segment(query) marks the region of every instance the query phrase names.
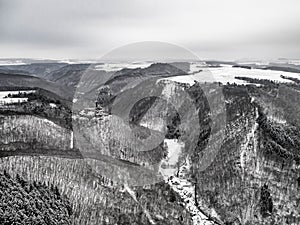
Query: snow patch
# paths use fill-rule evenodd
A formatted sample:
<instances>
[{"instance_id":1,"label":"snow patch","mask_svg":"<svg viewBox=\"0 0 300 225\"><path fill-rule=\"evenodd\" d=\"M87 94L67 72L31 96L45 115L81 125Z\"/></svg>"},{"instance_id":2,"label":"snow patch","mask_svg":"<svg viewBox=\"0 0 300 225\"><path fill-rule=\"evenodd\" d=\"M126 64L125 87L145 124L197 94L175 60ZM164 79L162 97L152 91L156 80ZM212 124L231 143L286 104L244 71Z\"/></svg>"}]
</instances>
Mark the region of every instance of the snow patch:
<instances>
[{"instance_id":1,"label":"snow patch","mask_svg":"<svg viewBox=\"0 0 300 225\"><path fill-rule=\"evenodd\" d=\"M166 139L165 138L164 143L167 148L168 154L165 159L162 160L160 165L159 172L161 173L165 180L169 178L170 177L175 175L176 171L178 171L178 166L179 158L184 148L184 143L175 139Z\"/></svg>"},{"instance_id":2,"label":"snow patch","mask_svg":"<svg viewBox=\"0 0 300 225\"><path fill-rule=\"evenodd\" d=\"M277 116L271 115L270 115L266 117L268 118L268 119L276 123L282 124L286 124L286 120Z\"/></svg>"},{"instance_id":3,"label":"snow patch","mask_svg":"<svg viewBox=\"0 0 300 225\"><path fill-rule=\"evenodd\" d=\"M161 118L151 118L153 119L147 118L146 116L144 117L143 118L140 123L140 126L143 126L149 128L150 130L163 131L164 131L165 127L165 121Z\"/></svg>"},{"instance_id":4,"label":"snow patch","mask_svg":"<svg viewBox=\"0 0 300 225\"><path fill-rule=\"evenodd\" d=\"M73 149L74 145L74 135L73 131L71 131L70 144L70 149Z\"/></svg>"},{"instance_id":5,"label":"snow patch","mask_svg":"<svg viewBox=\"0 0 300 225\"><path fill-rule=\"evenodd\" d=\"M57 108L57 105L53 103L51 103L49 104L51 108Z\"/></svg>"},{"instance_id":6,"label":"snow patch","mask_svg":"<svg viewBox=\"0 0 300 225\"><path fill-rule=\"evenodd\" d=\"M24 97L25 98L17 98L7 97L10 95L16 95L20 93L25 94L33 93L36 91L34 90L30 90L28 91L0 91L0 105L10 104L15 103L19 103L28 101L28 98Z\"/></svg>"}]
</instances>

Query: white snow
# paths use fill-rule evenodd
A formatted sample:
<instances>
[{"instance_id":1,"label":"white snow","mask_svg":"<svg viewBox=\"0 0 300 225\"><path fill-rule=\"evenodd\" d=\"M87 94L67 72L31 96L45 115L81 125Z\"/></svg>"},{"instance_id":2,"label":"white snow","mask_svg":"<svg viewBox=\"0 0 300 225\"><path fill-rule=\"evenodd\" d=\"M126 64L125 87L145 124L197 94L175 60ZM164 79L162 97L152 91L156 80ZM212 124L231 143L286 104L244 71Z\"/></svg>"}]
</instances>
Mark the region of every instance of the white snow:
<instances>
[{"instance_id":1,"label":"white snow","mask_svg":"<svg viewBox=\"0 0 300 225\"><path fill-rule=\"evenodd\" d=\"M40 120L42 121L47 125L53 127L59 127L59 126L50 120L43 118Z\"/></svg>"},{"instance_id":2,"label":"white snow","mask_svg":"<svg viewBox=\"0 0 300 225\"><path fill-rule=\"evenodd\" d=\"M207 64L204 62L193 62L195 63L191 63L190 66L190 73L194 73L197 72L203 68L207 67Z\"/></svg>"},{"instance_id":3,"label":"white snow","mask_svg":"<svg viewBox=\"0 0 300 225\"><path fill-rule=\"evenodd\" d=\"M164 80L170 80L176 82L182 83L186 83L192 85L195 83L195 77L194 79L193 75L183 75L181 76L177 76L165 78L160 79L157 81Z\"/></svg>"},{"instance_id":4,"label":"white snow","mask_svg":"<svg viewBox=\"0 0 300 225\"><path fill-rule=\"evenodd\" d=\"M276 63L287 64L300 65L300 60L298 59L280 59L276 61Z\"/></svg>"},{"instance_id":5,"label":"white snow","mask_svg":"<svg viewBox=\"0 0 300 225\"><path fill-rule=\"evenodd\" d=\"M117 71L126 68L131 69L140 68L144 68L148 67L153 63L149 62L136 62L134 63L103 63L105 64L95 66L95 69L98 70L113 71Z\"/></svg>"},{"instance_id":6,"label":"white snow","mask_svg":"<svg viewBox=\"0 0 300 225\"><path fill-rule=\"evenodd\" d=\"M227 66L212 68L207 67L197 68L203 70L200 72L192 73L188 75L178 76L171 77L166 79L184 83L193 84L194 80L195 80L201 83L206 82L220 82L224 84L228 82L230 83L243 84L247 84L247 82L242 80L236 79L237 76L244 77L254 78L259 79L265 79L274 81L279 82L287 83L294 82L289 80L281 78L281 75L300 79L300 74L298 73L285 72L281 71L266 70L258 69L254 69L236 68L226 65Z\"/></svg>"},{"instance_id":7,"label":"white snow","mask_svg":"<svg viewBox=\"0 0 300 225\"><path fill-rule=\"evenodd\" d=\"M148 128L152 130L160 131L164 131L165 127L165 122L162 118L158 118L160 117L150 119L146 117L143 117L143 118L140 123L140 125Z\"/></svg>"},{"instance_id":8,"label":"white snow","mask_svg":"<svg viewBox=\"0 0 300 225\"><path fill-rule=\"evenodd\" d=\"M27 94L35 92L34 90L31 90L27 91L0 91L0 105L15 103L19 103L28 101L28 98L12 98L8 97L9 94L14 95L18 94L19 92L21 93L25 93Z\"/></svg>"},{"instance_id":9,"label":"white snow","mask_svg":"<svg viewBox=\"0 0 300 225\"><path fill-rule=\"evenodd\" d=\"M168 182L172 189L179 194L184 201L186 205L186 209L191 213L193 222L194 225L213 225L214 223L208 220L207 216L200 212L197 207L195 203L195 199L194 192L195 194L194 186L192 183L185 179L176 177L172 177Z\"/></svg>"},{"instance_id":10,"label":"white snow","mask_svg":"<svg viewBox=\"0 0 300 225\"><path fill-rule=\"evenodd\" d=\"M72 130L71 133L70 144L70 148L73 149L74 145L74 134Z\"/></svg>"},{"instance_id":11,"label":"white snow","mask_svg":"<svg viewBox=\"0 0 300 225\"><path fill-rule=\"evenodd\" d=\"M276 123L282 124L286 124L286 120L277 116L271 115L270 115L266 117L268 118L268 119Z\"/></svg>"},{"instance_id":12,"label":"white snow","mask_svg":"<svg viewBox=\"0 0 300 225\"><path fill-rule=\"evenodd\" d=\"M162 92L162 95L166 97L166 98L170 98L174 93L175 92L176 84L173 82L169 82L168 85L165 86Z\"/></svg>"},{"instance_id":13,"label":"white snow","mask_svg":"<svg viewBox=\"0 0 300 225\"><path fill-rule=\"evenodd\" d=\"M178 166L179 158L184 148L184 143L175 139L166 139L165 138L164 143L167 147L168 153L167 157L163 160L162 161L160 166L159 171L163 176L166 180L169 177L174 176L177 170L178 170Z\"/></svg>"},{"instance_id":14,"label":"white snow","mask_svg":"<svg viewBox=\"0 0 300 225\"><path fill-rule=\"evenodd\" d=\"M8 66L21 65L25 65L28 63L25 63L21 60L13 60L7 59L9 60L0 60L0 66Z\"/></svg>"},{"instance_id":15,"label":"white snow","mask_svg":"<svg viewBox=\"0 0 300 225\"><path fill-rule=\"evenodd\" d=\"M87 108L82 110L79 112L79 115L84 116L91 117L95 115L95 109L91 108Z\"/></svg>"},{"instance_id":16,"label":"white snow","mask_svg":"<svg viewBox=\"0 0 300 225\"><path fill-rule=\"evenodd\" d=\"M300 60L289 60L288 62L289 64L300 65Z\"/></svg>"},{"instance_id":17,"label":"white snow","mask_svg":"<svg viewBox=\"0 0 300 225\"><path fill-rule=\"evenodd\" d=\"M97 59L93 60L92 59L88 60L72 59L64 59L57 62L61 63L74 64L93 64L98 63L98 60Z\"/></svg>"},{"instance_id":18,"label":"white snow","mask_svg":"<svg viewBox=\"0 0 300 225\"><path fill-rule=\"evenodd\" d=\"M168 165L172 166L176 166L176 162L177 163L179 159L179 155L181 154L182 150L184 147L184 143L176 139L165 139L164 141L165 143L168 147L168 154L167 159Z\"/></svg>"},{"instance_id":19,"label":"white snow","mask_svg":"<svg viewBox=\"0 0 300 225\"><path fill-rule=\"evenodd\" d=\"M56 104L52 103L49 104L51 108L56 108L58 106Z\"/></svg>"}]
</instances>

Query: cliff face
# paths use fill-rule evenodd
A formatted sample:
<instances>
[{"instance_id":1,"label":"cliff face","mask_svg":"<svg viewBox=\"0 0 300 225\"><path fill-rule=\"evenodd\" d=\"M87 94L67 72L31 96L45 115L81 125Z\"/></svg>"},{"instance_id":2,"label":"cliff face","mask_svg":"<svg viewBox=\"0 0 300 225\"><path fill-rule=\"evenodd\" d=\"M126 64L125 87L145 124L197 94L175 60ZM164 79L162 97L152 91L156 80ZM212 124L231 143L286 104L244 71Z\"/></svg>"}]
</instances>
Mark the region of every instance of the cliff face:
<instances>
[{"instance_id":1,"label":"cliff face","mask_svg":"<svg viewBox=\"0 0 300 225\"><path fill-rule=\"evenodd\" d=\"M232 89L236 91L237 87L225 87L224 91L227 101L227 112L230 112L225 131L225 138L219 153L212 164L204 171L199 172L195 169L194 174L197 181L198 201L202 201L210 207L215 209L221 220L230 224L270 224L299 223L299 185L297 181L299 174L299 144L297 132L299 128L296 124L292 125L288 118L284 116L275 117L274 113L284 115L288 102L285 102L285 108L279 106L278 95L266 95L266 91L280 91L278 87L247 88L244 98L228 90Z\"/></svg>"}]
</instances>

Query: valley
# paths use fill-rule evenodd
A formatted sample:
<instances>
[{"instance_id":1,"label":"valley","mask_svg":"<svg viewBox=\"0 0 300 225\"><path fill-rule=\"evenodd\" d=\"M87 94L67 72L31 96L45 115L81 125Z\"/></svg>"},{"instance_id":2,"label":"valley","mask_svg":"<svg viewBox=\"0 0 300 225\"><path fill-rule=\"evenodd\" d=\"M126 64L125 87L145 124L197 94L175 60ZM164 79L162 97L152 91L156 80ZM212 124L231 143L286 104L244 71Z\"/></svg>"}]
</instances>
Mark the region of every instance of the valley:
<instances>
[{"instance_id":1,"label":"valley","mask_svg":"<svg viewBox=\"0 0 300 225\"><path fill-rule=\"evenodd\" d=\"M2 172L10 175L1 175L1 179L10 185L20 186L13 179L23 179L47 190L47 196L54 196L55 191L61 194L68 220L65 224L173 224L244 224L299 224L300 176L299 100L298 65L262 65L253 63L197 62L190 63L190 70L186 70L187 63L163 63L141 62L133 64L69 64L65 62L48 62L18 65L5 65L0 68L0 167Z\"/></svg>"}]
</instances>

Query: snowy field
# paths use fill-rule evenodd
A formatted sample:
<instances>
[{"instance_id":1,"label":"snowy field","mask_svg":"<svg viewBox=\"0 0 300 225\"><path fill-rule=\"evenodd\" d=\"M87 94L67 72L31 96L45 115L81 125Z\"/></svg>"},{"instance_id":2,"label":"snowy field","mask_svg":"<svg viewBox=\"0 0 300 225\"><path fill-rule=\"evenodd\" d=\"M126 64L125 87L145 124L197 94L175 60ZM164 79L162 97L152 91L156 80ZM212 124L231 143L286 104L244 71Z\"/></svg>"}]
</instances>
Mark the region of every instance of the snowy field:
<instances>
[{"instance_id":1,"label":"snowy field","mask_svg":"<svg viewBox=\"0 0 300 225\"><path fill-rule=\"evenodd\" d=\"M184 143L179 141L176 139L166 139L165 138L164 143L167 147L168 151L168 154L166 158L162 160L159 170L160 172L163 176L166 181L169 177L170 177L175 175L178 169L178 164L180 156L181 155L184 148Z\"/></svg>"},{"instance_id":2,"label":"snowy field","mask_svg":"<svg viewBox=\"0 0 300 225\"><path fill-rule=\"evenodd\" d=\"M272 80L273 81L286 83L293 82L289 80L281 78L281 75L300 79L300 73L295 73L279 71L268 70L256 69L234 68L229 65L222 65L222 67L218 67L214 68L205 66L202 64L191 65L190 75L186 75L173 77L167 79L183 83L193 84L195 80L201 83L206 82L220 82L224 84L228 82L230 83L243 84L247 84L247 82L242 80L236 79L237 76L243 77L247 77L251 78ZM200 73L199 70L203 70Z\"/></svg>"},{"instance_id":3,"label":"snowy field","mask_svg":"<svg viewBox=\"0 0 300 225\"><path fill-rule=\"evenodd\" d=\"M11 95L15 95L19 93L19 92L21 93L25 93L27 94L35 92L34 90L30 90L26 91L0 91L0 105L15 103L18 103L25 102L29 99L27 98L10 98L8 97L9 93Z\"/></svg>"},{"instance_id":4,"label":"snowy field","mask_svg":"<svg viewBox=\"0 0 300 225\"><path fill-rule=\"evenodd\" d=\"M21 65L26 65L26 63L21 60L0 60L0 66L6 66Z\"/></svg>"},{"instance_id":5,"label":"snowy field","mask_svg":"<svg viewBox=\"0 0 300 225\"><path fill-rule=\"evenodd\" d=\"M107 63L100 65L95 66L95 69L98 70L113 71L117 71L121 70L125 68L131 69L140 68L144 68L148 67L153 63L151 62L138 62L134 63Z\"/></svg>"}]
</instances>

